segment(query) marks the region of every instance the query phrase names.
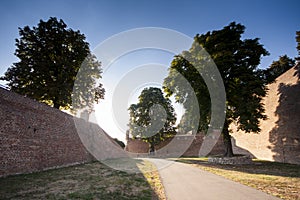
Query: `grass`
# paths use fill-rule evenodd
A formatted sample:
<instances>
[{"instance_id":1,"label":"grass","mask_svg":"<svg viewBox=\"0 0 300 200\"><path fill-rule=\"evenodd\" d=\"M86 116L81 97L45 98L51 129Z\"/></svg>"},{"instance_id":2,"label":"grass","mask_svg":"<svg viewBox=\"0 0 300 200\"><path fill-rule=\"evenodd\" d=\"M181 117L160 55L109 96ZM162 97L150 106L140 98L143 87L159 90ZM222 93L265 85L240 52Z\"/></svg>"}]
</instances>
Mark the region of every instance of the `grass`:
<instances>
[{"instance_id":1,"label":"grass","mask_svg":"<svg viewBox=\"0 0 300 200\"><path fill-rule=\"evenodd\" d=\"M156 168L152 163L146 160L122 160L121 163L126 162L130 170L132 167L134 173L127 173L122 171L114 170L99 162L96 162L42 172L0 178L0 199L97 199L124 199L149 200L166 199L160 177ZM283 199L292 200L300 199L300 166L296 165L256 160L252 164L244 165L224 165L208 163L206 158L179 158L177 161L193 165L202 169L254 188ZM108 162L118 165L120 161L113 160ZM137 168L140 173L136 173Z\"/></svg>"},{"instance_id":2,"label":"grass","mask_svg":"<svg viewBox=\"0 0 300 200\"><path fill-rule=\"evenodd\" d=\"M0 199L106 199L117 199L123 200L127 199L146 200L159 199L160 192L164 191L160 189L159 178L155 172L156 168L153 168L154 172L152 175L146 173L145 177L142 173L127 173L122 171L114 170L99 162L91 163L41 172L36 173L12 176L0 178ZM137 161L137 164L147 167L154 167L147 163L143 163L146 161Z\"/></svg>"},{"instance_id":3,"label":"grass","mask_svg":"<svg viewBox=\"0 0 300 200\"><path fill-rule=\"evenodd\" d=\"M150 185L152 189L155 193L157 195L153 195L155 196L160 200L166 200L166 198L164 188L161 181L159 173L157 169L154 164L149 161L145 160L143 161L144 165L140 167L141 171L142 171L144 176Z\"/></svg>"},{"instance_id":4,"label":"grass","mask_svg":"<svg viewBox=\"0 0 300 200\"><path fill-rule=\"evenodd\" d=\"M300 166L298 165L288 164L258 160L254 160L253 164L243 165L224 165L208 163L206 158L180 158L176 161L187 163L193 165L202 169L229 179L243 184L257 189L277 197L288 200L300 200Z\"/></svg>"}]
</instances>

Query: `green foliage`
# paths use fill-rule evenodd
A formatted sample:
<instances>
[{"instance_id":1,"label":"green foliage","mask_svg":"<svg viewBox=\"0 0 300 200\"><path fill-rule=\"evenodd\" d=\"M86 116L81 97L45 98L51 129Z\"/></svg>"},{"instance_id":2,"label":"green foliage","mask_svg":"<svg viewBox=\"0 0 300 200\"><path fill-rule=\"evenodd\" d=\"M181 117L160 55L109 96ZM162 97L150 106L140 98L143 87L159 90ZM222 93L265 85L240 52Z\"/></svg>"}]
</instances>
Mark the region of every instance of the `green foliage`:
<instances>
[{"instance_id":1,"label":"green foliage","mask_svg":"<svg viewBox=\"0 0 300 200\"><path fill-rule=\"evenodd\" d=\"M288 70L292 68L295 64L295 60L294 60L290 58L286 55L282 56L280 56L278 61L274 61L270 66L269 68L265 70L265 76L267 83L269 83L275 81L275 79Z\"/></svg>"},{"instance_id":2,"label":"green foliage","mask_svg":"<svg viewBox=\"0 0 300 200\"><path fill-rule=\"evenodd\" d=\"M174 94L176 102L184 105L185 112L178 127L181 131L185 131L187 132L193 130L197 127L201 130L206 130L208 127L210 115L211 101L210 102L209 92L204 80L197 70L205 72L205 65L198 65L195 67L185 58L189 58L189 60L198 60L197 63L201 63L205 59L205 55L197 55L197 57L194 57L193 53L194 52L185 51L180 55L175 56L173 60L169 69L169 75L165 78L164 83L164 90L167 94L167 98ZM194 102L193 95L193 91L196 95L199 107L195 107ZM184 84L185 78L191 84L191 88L186 87L186 84ZM200 122L195 116L199 115L199 109L200 111ZM200 69L196 69L197 66ZM193 47L192 46L191 51L192 51Z\"/></svg>"},{"instance_id":3,"label":"green foliage","mask_svg":"<svg viewBox=\"0 0 300 200\"><path fill-rule=\"evenodd\" d=\"M120 145L121 148L125 148L125 144L121 141L116 138L114 138L114 141L119 145Z\"/></svg>"},{"instance_id":4,"label":"green foliage","mask_svg":"<svg viewBox=\"0 0 300 200\"><path fill-rule=\"evenodd\" d=\"M175 134L175 128L173 127L176 121L176 117L174 112L174 108L172 107L171 102L168 98L165 98L160 88L149 87L144 89L139 97L139 103L130 105L129 109L130 113L129 130L131 135L135 138L140 138L151 145L152 147L162 141L166 138L171 136Z\"/></svg>"},{"instance_id":5,"label":"green foliage","mask_svg":"<svg viewBox=\"0 0 300 200\"><path fill-rule=\"evenodd\" d=\"M300 61L300 31L296 31L296 35L297 49L299 57L296 58L297 61Z\"/></svg>"},{"instance_id":6,"label":"green foliage","mask_svg":"<svg viewBox=\"0 0 300 200\"><path fill-rule=\"evenodd\" d=\"M23 28L19 28L20 39L16 39L16 48L15 55L21 60L12 65L1 79L9 82L8 85L11 90L18 93L52 105L57 108L63 107L70 108L72 103L72 93L75 79L82 63L86 66L84 73L81 73L81 80L84 84L86 88L85 92L95 94L95 100L103 99L104 91L101 84L95 88L96 79L101 78L100 62L98 62L95 56L91 55L89 48L89 44L85 41L85 36L78 31L67 29L67 25L61 20L58 21L56 18L50 18L47 22L40 20L37 27L30 28L28 25ZM81 93L77 93L78 97L83 97L81 100L76 102L75 106L79 107L79 105L85 98L86 94Z\"/></svg>"},{"instance_id":7,"label":"green foliage","mask_svg":"<svg viewBox=\"0 0 300 200\"><path fill-rule=\"evenodd\" d=\"M164 81L164 91L170 96L174 94L177 102L182 103L186 111L186 115L192 116L193 105L189 103L190 96L190 91L186 91L186 87L181 87L178 80L181 75L187 79L193 88L198 100L200 112L199 131L205 131L210 124L211 106L211 99L206 85L202 77L206 74L206 69L210 67L208 62L209 58L199 50L199 45L205 49L216 64L223 79L227 97L226 108L226 117L223 132L224 139L229 142L229 124L234 121L238 123L238 128L248 132L260 132L259 119L265 119L264 110L261 100L266 94L265 82L262 75L262 71L256 69L260 63L261 56L269 55L268 53L259 42L259 38L251 39L241 39L245 29L243 25L234 22L220 30L213 31L201 35L197 34L194 38L194 42L189 51L185 51L180 55L175 56L169 69L169 74ZM186 58L195 62L199 65L198 69L201 73L201 76L195 68ZM230 148L232 144L228 144Z\"/></svg>"}]
</instances>

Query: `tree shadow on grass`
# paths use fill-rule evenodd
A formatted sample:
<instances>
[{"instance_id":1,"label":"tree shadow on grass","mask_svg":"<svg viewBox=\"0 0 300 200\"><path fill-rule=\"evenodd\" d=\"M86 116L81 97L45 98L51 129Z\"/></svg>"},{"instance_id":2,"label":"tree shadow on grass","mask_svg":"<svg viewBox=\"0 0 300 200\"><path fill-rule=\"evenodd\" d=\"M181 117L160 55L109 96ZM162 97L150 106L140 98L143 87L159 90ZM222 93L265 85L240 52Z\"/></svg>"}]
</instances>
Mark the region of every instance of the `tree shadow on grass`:
<instances>
[{"instance_id":1,"label":"tree shadow on grass","mask_svg":"<svg viewBox=\"0 0 300 200\"><path fill-rule=\"evenodd\" d=\"M137 199L148 199L150 200L159 198L141 173L129 173L112 169L97 161L90 163L57 169L48 170L43 172L38 172L30 174L26 174L10 176L4 178L0 178L0 199ZM141 165L142 160L131 160L131 166L135 165Z\"/></svg>"},{"instance_id":2,"label":"tree shadow on grass","mask_svg":"<svg viewBox=\"0 0 300 200\"><path fill-rule=\"evenodd\" d=\"M266 161L254 161L253 164L235 165L230 165L218 164L210 163L206 160L190 159L186 158L183 160L179 160L179 162L183 162L186 163L199 165L204 167L208 167L218 169L241 172L252 174L272 175L277 176L289 177L293 177L300 178L300 166L295 164L290 164L274 162Z\"/></svg>"}]
</instances>

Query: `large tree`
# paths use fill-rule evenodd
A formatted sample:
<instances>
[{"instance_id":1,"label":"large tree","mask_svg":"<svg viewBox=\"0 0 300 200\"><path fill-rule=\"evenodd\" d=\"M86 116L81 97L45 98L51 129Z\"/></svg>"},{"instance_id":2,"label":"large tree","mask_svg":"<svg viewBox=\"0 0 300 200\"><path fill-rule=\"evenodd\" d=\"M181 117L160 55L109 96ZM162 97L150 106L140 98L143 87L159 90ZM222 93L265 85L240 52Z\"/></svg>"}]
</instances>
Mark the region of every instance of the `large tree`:
<instances>
[{"instance_id":1,"label":"large tree","mask_svg":"<svg viewBox=\"0 0 300 200\"><path fill-rule=\"evenodd\" d=\"M174 94L177 101L183 104L186 110L185 118L189 116L189 120L185 119L185 121L193 120L193 114L189 114L193 109L194 105L189 103L190 93L186 88L181 86L179 79L180 76L185 77L191 85L197 97L199 106L200 114L199 126L198 131L206 131L211 124L210 118L211 114L211 97L206 84L203 78L198 71L203 75L210 65L207 63L208 57L199 50L199 45L206 50L215 63L223 79L226 92L226 115L222 133L226 149L225 156L233 156L230 132L230 125L234 120L237 124L239 129L249 132L260 132L259 123L259 119L265 119L264 110L261 100L266 94L265 82L262 71L258 69L261 57L269 54L259 42L259 38L251 39L241 39L245 29L243 25L233 22L223 28L223 29L210 32L201 35L197 34L194 38L194 42L191 48L180 55L175 56L169 69L169 73L164 82L164 91L170 96Z\"/></svg>"},{"instance_id":2,"label":"large tree","mask_svg":"<svg viewBox=\"0 0 300 200\"><path fill-rule=\"evenodd\" d=\"M16 49L15 54L20 61L12 65L1 79L9 82L8 85L11 90L18 93L52 105L56 108L72 108L72 98L81 100L73 101L73 107L79 108L81 104L92 104L92 102L87 102L88 93L93 93L95 96L94 100L98 100L104 96L104 90L101 84L95 86L97 79L101 78L101 72L100 63L90 51L89 45L85 40L85 36L78 31L72 30L61 20L52 17L47 21L40 20L38 25L31 28L28 26L19 29L20 38L16 40ZM73 97L73 88L76 76L83 63L84 65L83 69L79 76L78 85L85 86L85 90L79 90L76 92L77 98Z\"/></svg>"},{"instance_id":3,"label":"large tree","mask_svg":"<svg viewBox=\"0 0 300 200\"><path fill-rule=\"evenodd\" d=\"M165 139L175 134L175 130L174 125L176 121L176 118L174 110L169 99L164 97L163 93L160 88L151 87L149 88L145 88L141 93L139 97L139 103L130 105L129 110L130 114L129 129L130 134L135 138L139 138L148 143L150 152L154 152L154 146L158 144Z\"/></svg>"},{"instance_id":4,"label":"large tree","mask_svg":"<svg viewBox=\"0 0 300 200\"><path fill-rule=\"evenodd\" d=\"M295 60L294 60L290 58L286 55L279 57L279 60L275 61L273 61L269 68L265 70L265 77L267 82L269 83L275 81L275 79L288 70L292 68L295 64Z\"/></svg>"}]
</instances>

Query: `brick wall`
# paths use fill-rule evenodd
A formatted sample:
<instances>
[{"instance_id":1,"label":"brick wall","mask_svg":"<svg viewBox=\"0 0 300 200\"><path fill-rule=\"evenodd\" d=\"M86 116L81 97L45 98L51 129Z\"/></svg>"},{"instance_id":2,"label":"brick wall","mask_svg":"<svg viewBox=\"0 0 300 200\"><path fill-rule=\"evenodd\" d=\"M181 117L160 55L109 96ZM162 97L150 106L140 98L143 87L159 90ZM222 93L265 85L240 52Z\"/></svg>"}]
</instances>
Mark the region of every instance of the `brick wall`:
<instances>
[{"instance_id":1,"label":"brick wall","mask_svg":"<svg viewBox=\"0 0 300 200\"><path fill-rule=\"evenodd\" d=\"M88 151L93 153L98 160L109 158L122 157L127 156L100 127L95 124L89 123L81 119L75 119L76 125L73 117L56 109L50 107L1 88L0 89L0 177L12 174L26 173L91 161L93 158ZM276 80L276 82L268 86L269 90L267 95L263 102L266 107L266 112L268 119L260 122L261 133L257 134L246 134L240 131L236 131L234 124L231 128L234 130L233 135L234 152L239 153L248 154L261 159L300 164L300 98L299 69L292 68ZM191 145L185 151L184 156L198 156L200 148L203 142L204 135L198 134L194 139L188 136L169 139L156 148L164 154L171 154L181 148L176 147L184 146L187 141L191 141ZM148 144L137 140L129 140L126 148L128 152L148 153ZM220 138L210 154L222 154L224 150L222 138ZM170 142L175 142L170 148L161 148ZM89 150L82 144L81 140L83 140Z\"/></svg>"},{"instance_id":2,"label":"brick wall","mask_svg":"<svg viewBox=\"0 0 300 200\"><path fill-rule=\"evenodd\" d=\"M234 131L232 135L236 143L236 145L246 149L256 157L260 159L282 162L300 164L300 93L299 70L297 66L292 68L276 79L276 81L268 86L268 91L267 95L263 100L266 111L265 113L269 119L260 121L261 132L259 134L251 133L245 133L241 131L236 131L236 126L234 125L231 127Z\"/></svg>"},{"instance_id":3,"label":"brick wall","mask_svg":"<svg viewBox=\"0 0 300 200\"><path fill-rule=\"evenodd\" d=\"M83 132L90 137L92 133L97 133L98 137L94 140L101 145L101 153L97 153L97 159L104 159L111 156L116 156L119 152L117 146L112 140L100 127L95 124L89 123L81 119L76 119L76 128L72 116L44 104L0 88L0 177L13 174L26 173L59 167L77 164L91 161L93 158L82 143L77 131Z\"/></svg>"},{"instance_id":4,"label":"brick wall","mask_svg":"<svg viewBox=\"0 0 300 200\"><path fill-rule=\"evenodd\" d=\"M245 154L257 158L266 160L291 163L300 164L300 80L300 70L297 65L276 79L276 82L269 85L267 95L262 102L265 106L267 118L269 119L260 121L261 132L257 134L255 133L246 133L242 131L237 131L235 124L232 124L231 128L233 132L232 137L233 150L235 154ZM184 156L199 156L199 150L202 144L204 135L198 133L197 136L192 142L189 148L185 151ZM130 152L148 153L148 144L138 140L133 140L129 139L126 149ZM221 137L210 153L211 154L221 154L225 151ZM162 143L160 146L156 147L158 149L170 142L171 139ZM169 152L176 151L176 149L165 149ZM185 141L183 136L181 142ZM180 147L180 142L177 143Z\"/></svg>"},{"instance_id":5,"label":"brick wall","mask_svg":"<svg viewBox=\"0 0 300 200\"><path fill-rule=\"evenodd\" d=\"M194 135L180 135L174 138L170 138L160 143L159 145L155 146L158 155L161 154L169 156L180 156L182 153L182 156L199 156L199 152L205 136L201 133ZM125 150L129 152L133 152L142 154L146 154L148 153L149 147L148 143L142 141L138 139L132 140L134 139L129 139L126 146ZM210 152L209 155L219 155L224 153L224 148L223 141L222 137L220 137L216 144ZM173 144L169 146L170 142L173 142Z\"/></svg>"}]
</instances>

